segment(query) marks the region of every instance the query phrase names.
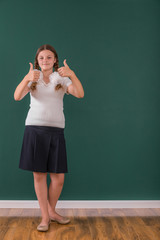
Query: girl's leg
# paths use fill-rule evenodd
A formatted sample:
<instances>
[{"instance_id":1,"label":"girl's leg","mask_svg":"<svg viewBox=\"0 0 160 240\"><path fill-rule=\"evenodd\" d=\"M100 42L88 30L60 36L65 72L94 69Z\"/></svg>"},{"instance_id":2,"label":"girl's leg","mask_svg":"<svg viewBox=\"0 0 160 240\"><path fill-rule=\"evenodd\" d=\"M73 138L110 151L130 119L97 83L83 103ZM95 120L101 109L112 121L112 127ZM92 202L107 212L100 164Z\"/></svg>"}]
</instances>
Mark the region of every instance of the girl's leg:
<instances>
[{"instance_id":1,"label":"girl's leg","mask_svg":"<svg viewBox=\"0 0 160 240\"><path fill-rule=\"evenodd\" d=\"M44 225L48 224L49 218L48 208L47 193L48 192L47 185L47 173L35 172L33 172L34 178L34 184L35 190L40 207L42 216L42 219L41 224Z\"/></svg>"},{"instance_id":2,"label":"girl's leg","mask_svg":"<svg viewBox=\"0 0 160 240\"><path fill-rule=\"evenodd\" d=\"M64 173L50 173L50 177L51 181L49 187L48 205L49 214L51 217L55 217L61 219L60 215L57 214L55 210L56 204L61 193L63 187L64 181Z\"/></svg>"}]
</instances>

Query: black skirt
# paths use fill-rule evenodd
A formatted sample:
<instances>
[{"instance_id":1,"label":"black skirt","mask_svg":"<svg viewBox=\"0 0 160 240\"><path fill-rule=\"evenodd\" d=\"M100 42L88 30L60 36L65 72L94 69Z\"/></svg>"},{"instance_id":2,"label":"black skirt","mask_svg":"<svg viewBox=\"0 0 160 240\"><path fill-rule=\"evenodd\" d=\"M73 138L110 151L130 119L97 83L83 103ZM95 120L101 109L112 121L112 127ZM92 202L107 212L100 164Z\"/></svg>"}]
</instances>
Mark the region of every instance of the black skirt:
<instances>
[{"instance_id":1,"label":"black skirt","mask_svg":"<svg viewBox=\"0 0 160 240\"><path fill-rule=\"evenodd\" d=\"M66 173L68 172L67 163L67 159L66 146L64 134L64 128L61 128L49 126L26 125L25 126L23 140L20 157L19 166L20 169L27 170L35 172L43 172L62 173Z\"/></svg>"}]
</instances>

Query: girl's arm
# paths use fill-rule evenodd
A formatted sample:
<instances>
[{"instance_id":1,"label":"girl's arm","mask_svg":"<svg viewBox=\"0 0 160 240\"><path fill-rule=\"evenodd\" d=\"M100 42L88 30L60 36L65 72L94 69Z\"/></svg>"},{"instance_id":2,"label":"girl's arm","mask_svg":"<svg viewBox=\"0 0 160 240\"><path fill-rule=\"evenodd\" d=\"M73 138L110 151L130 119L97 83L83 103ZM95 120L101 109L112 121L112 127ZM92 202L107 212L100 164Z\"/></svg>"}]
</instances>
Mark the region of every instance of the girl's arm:
<instances>
[{"instance_id":1,"label":"girl's arm","mask_svg":"<svg viewBox=\"0 0 160 240\"><path fill-rule=\"evenodd\" d=\"M71 81L72 79L72 84L69 85L67 89L67 92L78 98L83 98L84 96L84 90L80 81L77 77L75 73L73 72L75 71L72 71L70 77Z\"/></svg>"},{"instance_id":2,"label":"girl's arm","mask_svg":"<svg viewBox=\"0 0 160 240\"><path fill-rule=\"evenodd\" d=\"M20 83L17 87L14 93L14 99L17 101L21 100L30 90L28 86L27 85L29 82L30 81L28 77L28 74L27 74Z\"/></svg>"},{"instance_id":3,"label":"girl's arm","mask_svg":"<svg viewBox=\"0 0 160 240\"><path fill-rule=\"evenodd\" d=\"M80 81L77 77L73 70L71 70L66 62L66 58L63 62L64 63L64 67L58 68L58 71L61 76L68 77L71 79L72 83L73 84L70 84L67 88L67 92L78 98L83 98L84 96L84 90L82 85Z\"/></svg>"},{"instance_id":4,"label":"girl's arm","mask_svg":"<svg viewBox=\"0 0 160 240\"><path fill-rule=\"evenodd\" d=\"M30 64L30 68L28 73L17 87L14 93L14 99L17 101L21 100L30 90L31 89L27 86L29 82L30 81L38 81L40 75L40 71L36 71L33 69L33 65L32 63L28 63Z\"/></svg>"}]
</instances>

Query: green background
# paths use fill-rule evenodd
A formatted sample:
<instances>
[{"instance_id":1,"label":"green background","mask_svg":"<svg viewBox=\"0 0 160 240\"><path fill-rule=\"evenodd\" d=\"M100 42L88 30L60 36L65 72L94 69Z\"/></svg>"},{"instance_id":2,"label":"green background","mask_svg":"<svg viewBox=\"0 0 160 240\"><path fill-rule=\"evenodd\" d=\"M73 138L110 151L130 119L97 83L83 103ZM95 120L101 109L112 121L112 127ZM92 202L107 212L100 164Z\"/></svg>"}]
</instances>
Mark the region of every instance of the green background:
<instances>
[{"instance_id":1,"label":"green background","mask_svg":"<svg viewBox=\"0 0 160 240\"><path fill-rule=\"evenodd\" d=\"M63 61L66 57L67 63L76 74L83 86L85 94L84 98L79 99L71 95L64 95L65 131L69 172L65 176L65 182L59 200L160 200L160 112L159 108L160 94L160 30L160 1L123 0L111 1L104 0L90 1L40 1L9 1L0 1L0 62L1 70L0 107L1 113L0 136L0 200L36 200L33 182L33 176L32 172L19 169L19 160L24 130L25 119L29 108L30 99L28 94L20 101L14 101L14 91L19 83L28 72L30 67L29 62L33 63L37 49L44 44L50 44L57 50L60 66L63 66Z\"/></svg>"}]
</instances>

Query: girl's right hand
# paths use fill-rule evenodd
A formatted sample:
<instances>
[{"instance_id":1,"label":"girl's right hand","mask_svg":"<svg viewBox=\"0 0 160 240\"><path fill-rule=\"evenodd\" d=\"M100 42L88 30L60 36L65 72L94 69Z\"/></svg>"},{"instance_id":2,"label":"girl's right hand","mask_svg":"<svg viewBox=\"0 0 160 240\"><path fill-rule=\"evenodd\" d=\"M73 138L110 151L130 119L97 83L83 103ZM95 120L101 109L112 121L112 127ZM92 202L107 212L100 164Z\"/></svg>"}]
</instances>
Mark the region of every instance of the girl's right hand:
<instances>
[{"instance_id":1,"label":"girl's right hand","mask_svg":"<svg viewBox=\"0 0 160 240\"><path fill-rule=\"evenodd\" d=\"M28 80L34 82L38 81L38 80L40 76L40 70L34 69L33 68L33 64L32 63L28 63L30 64L30 68L28 73L27 76Z\"/></svg>"}]
</instances>

